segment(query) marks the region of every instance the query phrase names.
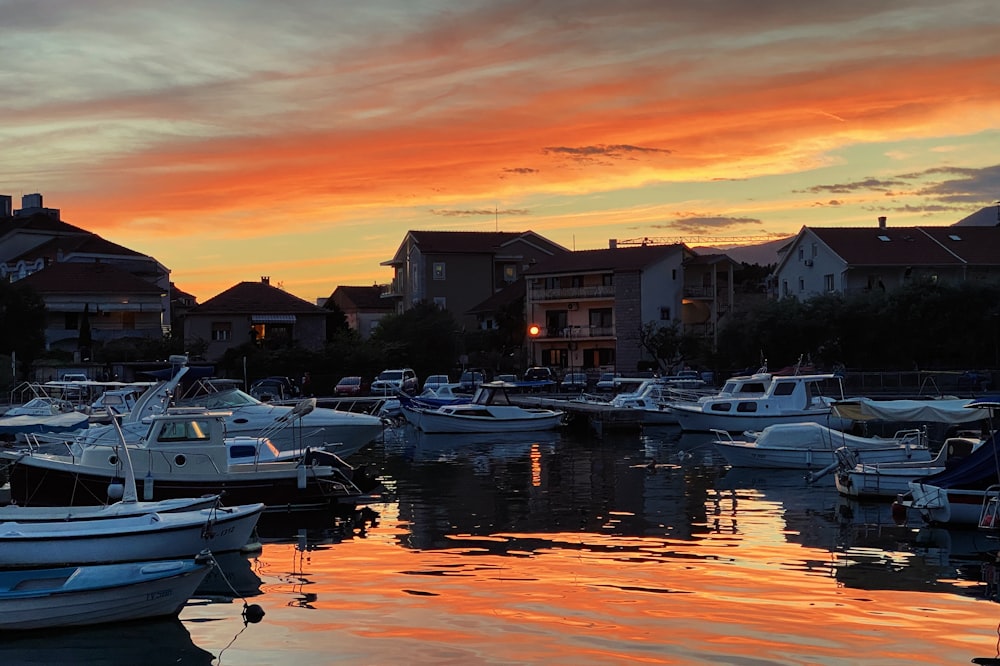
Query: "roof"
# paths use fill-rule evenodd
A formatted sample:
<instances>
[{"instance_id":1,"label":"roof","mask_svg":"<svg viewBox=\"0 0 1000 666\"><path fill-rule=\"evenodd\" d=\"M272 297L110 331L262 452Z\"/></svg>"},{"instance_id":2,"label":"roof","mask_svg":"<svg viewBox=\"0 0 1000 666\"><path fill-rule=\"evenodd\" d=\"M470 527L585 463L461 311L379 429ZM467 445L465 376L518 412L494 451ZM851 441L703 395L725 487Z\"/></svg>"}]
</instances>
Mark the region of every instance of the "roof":
<instances>
[{"instance_id":1,"label":"roof","mask_svg":"<svg viewBox=\"0 0 1000 666\"><path fill-rule=\"evenodd\" d=\"M723 253L714 253L710 254L699 254L689 258L684 261L684 266L711 266L722 263L727 263L737 267L741 266L739 262L735 260L727 254Z\"/></svg>"},{"instance_id":2,"label":"roof","mask_svg":"<svg viewBox=\"0 0 1000 666\"><path fill-rule=\"evenodd\" d=\"M526 294L526 283L523 276L498 291L486 299L467 311L467 314L487 314L496 312L502 308L516 301L520 298L524 298Z\"/></svg>"},{"instance_id":3,"label":"roof","mask_svg":"<svg viewBox=\"0 0 1000 666\"><path fill-rule=\"evenodd\" d=\"M192 309L188 315L209 314L239 314L270 313L293 314L329 314L326 310L262 281L250 282L245 281L237 284Z\"/></svg>"},{"instance_id":4,"label":"roof","mask_svg":"<svg viewBox=\"0 0 1000 666\"><path fill-rule=\"evenodd\" d=\"M344 305L350 305L353 310L382 310L391 311L395 308L391 302L381 298L383 288L377 285L361 286L349 286L341 285L335 289L329 300L335 302L344 310Z\"/></svg>"},{"instance_id":5,"label":"roof","mask_svg":"<svg viewBox=\"0 0 1000 666\"><path fill-rule=\"evenodd\" d=\"M97 255L123 255L131 257L145 257L146 255L104 239L97 235L88 232L82 235L56 236L39 245L31 248L10 261L26 260L30 261L42 257L55 258L60 255L80 254Z\"/></svg>"},{"instance_id":6,"label":"roof","mask_svg":"<svg viewBox=\"0 0 1000 666\"><path fill-rule=\"evenodd\" d=\"M692 253L684 244L673 244L671 245L655 245L574 251L554 256L525 271L525 275L534 275L588 271L632 271L639 270L679 252Z\"/></svg>"},{"instance_id":7,"label":"roof","mask_svg":"<svg viewBox=\"0 0 1000 666\"><path fill-rule=\"evenodd\" d=\"M807 227L811 232L849 265L860 266L899 266L920 265L939 266L960 265L968 263L1000 264L1000 228L992 227L879 227L850 228ZM951 240L953 235L959 240Z\"/></svg>"},{"instance_id":8,"label":"roof","mask_svg":"<svg viewBox=\"0 0 1000 666\"><path fill-rule=\"evenodd\" d=\"M548 254L554 254L558 252L569 252L569 250L531 231L516 232L440 231L411 230L392 259L381 264L392 265L400 263L405 260L405 251L409 242L417 246L422 254L503 254L504 248L518 242L525 242Z\"/></svg>"},{"instance_id":9,"label":"roof","mask_svg":"<svg viewBox=\"0 0 1000 666\"><path fill-rule=\"evenodd\" d=\"M13 230L29 230L51 232L85 234L90 233L78 227L62 221L57 216L43 212L39 212L26 215L21 214L0 218L0 235L4 235Z\"/></svg>"},{"instance_id":10,"label":"roof","mask_svg":"<svg viewBox=\"0 0 1000 666\"><path fill-rule=\"evenodd\" d=\"M160 295L163 291L160 287L129 272L108 263L70 261L72 262L56 262L19 280L18 284L29 286L39 293L121 293Z\"/></svg>"}]
</instances>

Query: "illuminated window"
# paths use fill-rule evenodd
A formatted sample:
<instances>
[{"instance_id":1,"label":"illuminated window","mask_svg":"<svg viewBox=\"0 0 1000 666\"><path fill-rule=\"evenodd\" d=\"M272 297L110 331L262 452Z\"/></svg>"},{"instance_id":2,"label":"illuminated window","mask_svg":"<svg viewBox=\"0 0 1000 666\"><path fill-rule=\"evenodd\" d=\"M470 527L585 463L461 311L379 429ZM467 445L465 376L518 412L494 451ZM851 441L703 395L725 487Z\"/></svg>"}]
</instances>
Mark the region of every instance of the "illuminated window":
<instances>
[{"instance_id":1,"label":"illuminated window","mask_svg":"<svg viewBox=\"0 0 1000 666\"><path fill-rule=\"evenodd\" d=\"M446 280L446 267L444 262L434 262L433 267L433 280Z\"/></svg>"}]
</instances>

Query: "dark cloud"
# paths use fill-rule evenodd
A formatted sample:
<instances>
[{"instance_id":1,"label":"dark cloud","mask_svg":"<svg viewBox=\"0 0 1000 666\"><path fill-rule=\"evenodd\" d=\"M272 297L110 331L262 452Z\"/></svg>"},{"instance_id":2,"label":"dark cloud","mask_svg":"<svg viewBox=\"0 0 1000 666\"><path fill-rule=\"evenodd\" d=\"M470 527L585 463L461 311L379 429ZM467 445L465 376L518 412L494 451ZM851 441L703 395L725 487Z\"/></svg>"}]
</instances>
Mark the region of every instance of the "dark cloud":
<instances>
[{"instance_id":1,"label":"dark cloud","mask_svg":"<svg viewBox=\"0 0 1000 666\"><path fill-rule=\"evenodd\" d=\"M982 204L995 202L1000 196L1000 164L979 169L969 168L938 168L925 171L922 175L950 175L959 177L947 179L924 187L916 193L944 202L955 204Z\"/></svg>"},{"instance_id":2,"label":"dark cloud","mask_svg":"<svg viewBox=\"0 0 1000 666\"><path fill-rule=\"evenodd\" d=\"M603 158L612 160L625 159L636 159L640 156L659 155L670 155L672 151L667 149L644 147L625 144L615 144L611 145L600 144L596 145L574 147L564 146L552 146L543 148L543 154L559 156L563 156L578 162L594 162L599 161Z\"/></svg>"},{"instance_id":3,"label":"dark cloud","mask_svg":"<svg viewBox=\"0 0 1000 666\"><path fill-rule=\"evenodd\" d=\"M687 216L678 218L676 221L652 226L657 229L667 229L686 234L699 234L712 233L729 228L750 224L755 225L761 225L762 221L755 218L719 216Z\"/></svg>"},{"instance_id":4,"label":"dark cloud","mask_svg":"<svg viewBox=\"0 0 1000 666\"><path fill-rule=\"evenodd\" d=\"M898 188L908 184L903 180L897 179L888 180L873 178L867 178L862 180L846 183L814 186L805 190L798 190L799 193L829 193L846 194L861 191L889 191L893 188Z\"/></svg>"},{"instance_id":5,"label":"dark cloud","mask_svg":"<svg viewBox=\"0 0 1000 666\"><path fill-rule=\"evenodd\" d=\"M527 174L538 173L539 171L538 169L523 167L519 167L515 168L505 168L502 170L504 173L519 174Z\"/></svg>"},{"instance_id":6,"label":"dark cloud","mask_svg":"<svg viewBox=\"0 0 1000 666\"><path fill-rule=\"evenodd\" d=\"M469 217L492 216L513 216L526 215L530 214L528 209L483 209L453 210L433 209L428 212L434 215L445 217Z\"/></svg>"},{"instance_id":7,"label":"dark cloud","mask_svg":"<svg viewBox=\"0 0 1000 666\"><path fill-rule=\"evenodd\" d=\"M842 200L832 199L826 202L817 202L812 205L815 207L825 207L830 206L835 207L843 205Z\"/></svg>"}]
</instances>

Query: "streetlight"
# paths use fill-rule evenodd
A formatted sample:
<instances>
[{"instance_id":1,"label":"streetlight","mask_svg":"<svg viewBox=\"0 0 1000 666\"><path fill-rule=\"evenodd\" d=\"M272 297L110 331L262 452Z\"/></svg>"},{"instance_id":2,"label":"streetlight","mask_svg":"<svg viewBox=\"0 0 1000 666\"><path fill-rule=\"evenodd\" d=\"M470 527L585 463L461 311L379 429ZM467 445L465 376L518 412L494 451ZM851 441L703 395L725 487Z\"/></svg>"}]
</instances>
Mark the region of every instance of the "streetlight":
<instances>
[{"instance_id":1,"label":"streetlight","mask_svg":"<svg viewBox=\"0 0 1000 666\"><path fill-rule=\"evenodd\" d=\"M528 349L529 359L528 367L535 366L534 347L534 340L541 334L541 327L537 324L529 324L527 330L529 341Z\"/></svg>"}]
</instances>

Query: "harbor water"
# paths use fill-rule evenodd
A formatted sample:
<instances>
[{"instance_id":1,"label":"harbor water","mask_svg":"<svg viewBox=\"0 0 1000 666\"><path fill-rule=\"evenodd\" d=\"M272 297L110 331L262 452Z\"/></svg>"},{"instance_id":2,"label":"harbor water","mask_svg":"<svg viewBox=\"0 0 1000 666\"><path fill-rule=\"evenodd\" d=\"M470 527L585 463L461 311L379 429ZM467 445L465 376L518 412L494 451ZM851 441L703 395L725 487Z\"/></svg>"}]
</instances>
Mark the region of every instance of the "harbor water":
<instances>
[{"instance_id":1,"label":"harbor water","mask_svg":"<svg viewBox=\"0 0 1000 666\"><path fill-rule=\"evenodd\" d=\"M351 460L378 470L387 489L380 502L344 520L326 514L269 516L260 526L260 552L227 554L177 620L0 636L0 663L7 664L520 664L701 664L745 666L772 664L956 664L997 657L1000 607L989 584L997 544L978 532L925 527L916 516L897 526L887 504L856 504L838 496L830 476L810 486L801 472L726 469L707 435L683 435L673 426L633 433L535 433L492 436L422 435L408 428L392 431ZM243 611L253 604L265 612L260 622L246 622Z\"/></svg>"}]
</instances>

